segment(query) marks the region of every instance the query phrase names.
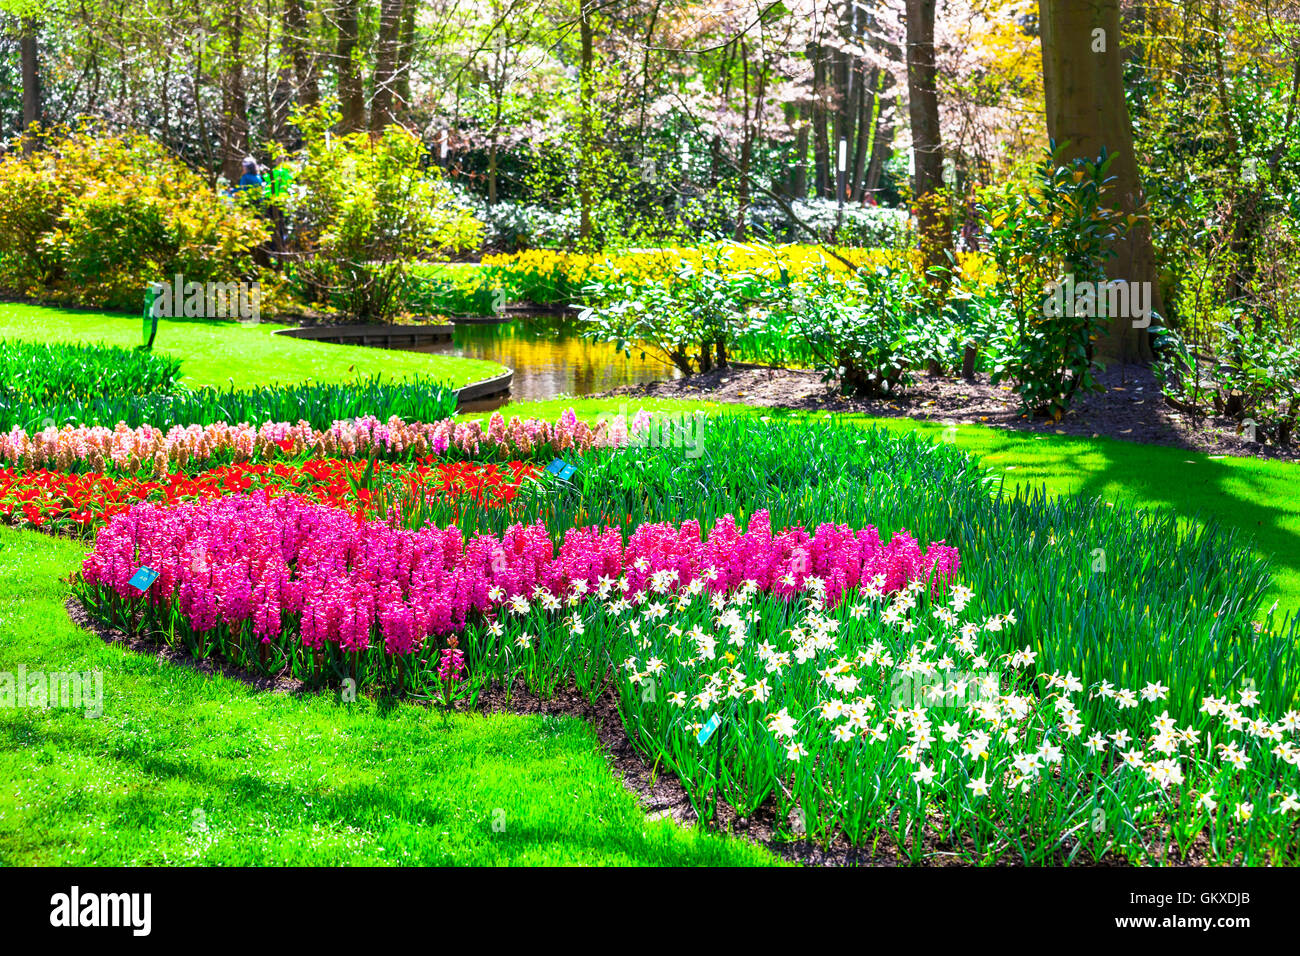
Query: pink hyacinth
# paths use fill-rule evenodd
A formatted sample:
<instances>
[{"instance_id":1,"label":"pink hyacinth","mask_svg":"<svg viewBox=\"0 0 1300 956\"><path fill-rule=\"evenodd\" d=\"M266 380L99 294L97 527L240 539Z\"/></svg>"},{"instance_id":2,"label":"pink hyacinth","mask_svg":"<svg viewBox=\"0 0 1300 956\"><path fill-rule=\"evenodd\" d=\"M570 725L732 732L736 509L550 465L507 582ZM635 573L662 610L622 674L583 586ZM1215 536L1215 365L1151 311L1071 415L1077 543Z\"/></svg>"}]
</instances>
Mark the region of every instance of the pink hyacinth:
<instances>
[{"instance_id":1,"label":"pink hyacinth","mask_svg":"<svg viewBox=\"0 0 1300 956\"><path fill-rule=\"evenodd\" d=\"M709 591L730 591L749 581L775 595L789 596L809 589L815 577L833 606L848 589L882 578L887 594L920 580L937 593L954 581L960 566L957 550L940 542L924 550L903 530L884 543L875 529L822 523L813 535L798 527L774 534L766 510L755 513L744 532L726 515L703 537L698 522L642 524L625 540L616 528L569 528L557 548L542 523L512 526L500 537L483 533L466 540L458 528L400 529L378 521L364 522L345 511L295 498L247 495L162 506L141 503L107 523L81 568L86 584L128 600L141 598L128 579L142 563L160 572L146 599L158 606L173 605L192 630L203 633L222 623L235 630L248 624L254 637L270 641L295 624L302 644L313 649L333 644L345 651L364 651L379 639L387 653L400 656L420 651L430 637L461 632L473 616L491 612L496 602L543 587L558 596L593 593L601 581L626 576L629 594L637 595L670 580L675 588L700 580Z\"/></svg>"},{"instance_id":2,"label":"pink hyacinth","mask_svg":"<svg viewBox=\"0 0 1300 956\"><path fill-rule=\"evenodd\" d=\"M438 668L438 676L443 683L452 682L458 682L464 679L465 664L463 651L453 648L447 648L442 650Z\"/></svg>"}]
</instances>

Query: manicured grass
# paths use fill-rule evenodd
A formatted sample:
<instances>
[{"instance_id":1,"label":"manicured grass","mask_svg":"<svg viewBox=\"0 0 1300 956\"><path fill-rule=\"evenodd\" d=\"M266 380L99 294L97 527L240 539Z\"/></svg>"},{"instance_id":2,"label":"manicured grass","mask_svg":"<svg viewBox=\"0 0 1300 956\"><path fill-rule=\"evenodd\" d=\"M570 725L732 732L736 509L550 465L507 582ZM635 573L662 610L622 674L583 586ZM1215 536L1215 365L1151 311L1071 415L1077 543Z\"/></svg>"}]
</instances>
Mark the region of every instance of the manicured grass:
<instances>
[{"instance_id":1,"label":"manicured grass","mask_svg":"<svg viewBox=\"0 0 1300 956\"><path fill-rule=\"evenodd\" d=\"M232 320L161 319L154 349L183 359L181 383L193 387L211 385L223 387L297 383L310 379L316 382L349 382L379 374L393 380L421 376L457 387L502 373L502 366L480 360L376 348L309 342L272 334L283 325L264 323L248 326ZM0 338L47 342L88 342L133 347L141 344L142 318L110 313L74 311L19 304L0 304Z\"/></svg>"},{"instance_id":2,"label":"manicured grass","mask_svg":"<svg viewBox=\"0 0 1300 956\"><path fill-rule=\"evenodd\" d=\"M1180 449L1112 440L1037 435L966 424L955 429L956 446L973 453L990 472L1010 484L1045 489L1055 495L1077 494L1138 508L1164 508L1190 520L1216 519L1222 526L1239 530L1254 539L1256 551L1270 560L1275 578L1267 602L1278 601L1280 611L1300 612L1300 464L1235 457L1217 457ZM572 405L580 417L595 419L600 413L635 412L640 408L663 412L703 410L780 418L797 417L803 413L706 402L653 399L588 399L516 404L503 409L504 415L525 414L553 418ZM943 424L855 415L843 417L894 432L917 431L940 440L946 435ZM483 417L480 412L463 417Z\"/></svg>"},{"instance_id":3,"label":"manicured grass","mask_svg":"<svg viewBox=\"0 0 1300 956\"><path fill-rule=\"evenodd\" d=\"M591 727L575 718L454 716L450 719L413 704L343 703L335 692L294 696L251 691L241 682L211 676L108 645L71 624L63 609L69 587L60 580L77 567L85 545L0 526L0 671L103 671L104 713L94 720L67 709L0 708L0 865L104 864L315 865L450 864L762 865L780 860L748 842L647 819L636 800L610 772Z\"/></svg>"}]
</instances>

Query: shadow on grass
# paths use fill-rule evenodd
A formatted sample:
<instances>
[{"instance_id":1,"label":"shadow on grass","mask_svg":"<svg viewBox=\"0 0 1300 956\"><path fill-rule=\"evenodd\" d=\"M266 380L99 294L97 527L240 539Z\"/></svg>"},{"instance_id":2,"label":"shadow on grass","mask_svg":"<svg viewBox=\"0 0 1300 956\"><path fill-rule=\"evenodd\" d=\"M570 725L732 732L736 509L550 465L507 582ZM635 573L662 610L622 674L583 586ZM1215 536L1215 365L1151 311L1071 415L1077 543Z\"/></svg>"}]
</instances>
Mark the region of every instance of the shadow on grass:
<instances>
[{"instance_id":1,"label":"shadow on grass","mask_svg":"<svg viewBox=\"0 0 1300 956\"><path fill-rule=\"evenodd\" d=\"M1110 441L1094 442L1095 451L1106 459L1102 469L1092 470L1077 493L1085 497L1102 497L1116 484L1124 489L1121 501L1141 507L1166 507L1191 520L1212 520L1224 528L1241 532L1243 542L1267 557L1276 576L1293 577L1300 575L1300 468L1289 489L1285 476L1267 474L1261 465L1231 465L1200 453L1188 459L1188 452ZM1300 596L1287 592L1286 611L1296 612Z\"/></svg>"},{"instance_id":2,"label":"shadow on grass","mask_svg":"<svg viewBox=\"0 0 1300 956\"><path fill-rule=\"evenodd\" d=\"M1267 558L1275 576L1270 596L1279 598L1279 607L1290 614L1300 610L1300 464L1243 458L1220 458L1175 447L1142 444L1107 438L1088 439L1069 436L1038 436L971 425L960 428L956 443L994 470L1004 472L1005 482L1065 495L1071 494L1138 509L1166 509L1188 521L1213 524L1239 533L1241 543ZM935 431L926 422L916 431Z\"/></svg>"}]
</instances>

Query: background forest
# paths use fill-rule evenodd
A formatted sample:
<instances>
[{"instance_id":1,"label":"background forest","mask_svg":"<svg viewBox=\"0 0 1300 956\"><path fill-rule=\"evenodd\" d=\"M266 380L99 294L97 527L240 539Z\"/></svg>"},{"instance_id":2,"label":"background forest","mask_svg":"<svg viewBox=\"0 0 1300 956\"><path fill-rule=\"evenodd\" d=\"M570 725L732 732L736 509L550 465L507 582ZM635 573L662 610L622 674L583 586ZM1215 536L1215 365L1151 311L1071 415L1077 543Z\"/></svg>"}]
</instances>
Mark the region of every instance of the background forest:
<instances>
[{"instance_id":1,"label":"background forest","mask_svg":"<svg viewBox=\"0 0 1300 956\"><path fill-rule=\"evenodd\" d=\"M413 311L490 311L506 294L568 302L628 301L629 288L591 290L591 276L549 266L544 290L460 282L444 296L411 292L412 263L531 249L589 253L727 239L912 250L915 289L890 281L890 297L961 319L924 358L932 368L966 364L1015 382L1029 409L1059 415L1101 356L1158 364L1169 400L1194 415L1211 406L1239 422L1276 419L1279 437L1292 431L1300 362L1297 328L1300 6L1290 2L1025 2L1021 0L556 2L552 0L270 0L266 3L150 1L128 7L61 0L3 0L0 129L27 156L41 136L65 145L0 174L0 284L17 293L128 308L138 299L143 270L104 268L123 246L120 224L149 218L123 209L54 210L45 183L77 181L70 191L128 196L170 189L169 203L189 204L201 243L148 260L168 273L179 257L193 273L234 254L245 274L264 226L284 294L366 319ZM1046 327L1031 319L1065 276L1149 288L1146 327L1126 315ZM250 155L265 169L289 164L296 186L278 200L275 222L226 216L193 197L230 190ZM853 392L906 381L896 359L837 341L813 349ZM614 341L715 336L663 320L681 302L658 302L656 327L596 312L597 333ZM713 350L695 362L676 341L664 350L683 373L725 360ZM955 296L949 279L960 254L984 256L964 263ZM111 172L87 175L77 150ZM864 264L835 252L831 264ZM893 352L917 345L892 337Z\"/></svg>"}]
</instances>

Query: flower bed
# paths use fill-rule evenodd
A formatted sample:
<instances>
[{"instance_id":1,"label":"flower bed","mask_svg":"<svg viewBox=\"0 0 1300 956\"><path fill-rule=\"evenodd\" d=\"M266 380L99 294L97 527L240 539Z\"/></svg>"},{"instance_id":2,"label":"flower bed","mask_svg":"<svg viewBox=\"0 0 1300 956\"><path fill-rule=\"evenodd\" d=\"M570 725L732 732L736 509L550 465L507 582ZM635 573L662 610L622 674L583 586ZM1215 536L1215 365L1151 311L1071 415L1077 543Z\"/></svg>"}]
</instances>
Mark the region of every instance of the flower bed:
<instances>
[{"instance_id":1,"label":"flower bed","mask_svg":"<svg viewBox=\"0 0 1300 956\"><path fill-rule=\"evenodd\" d=\"M96 619L262 673L288 673L318 686L344 683L450 706L523 686L544 697L573 684L591 700L615 693L628 735L650 764L675 772L703 819L716 818L719 802L788 836L889 846L916 861L949 852L966 861L1293 861L1296 842L1298 632L1261 609L1267 568L1222 532L1097 503L999 492L969 459L949 446L827 423L711 419L694 456L665 434L622 442L601 427L567 482L524 462L495 466L414 457L370 428L343 459L247 462L191 477L1 474L8 486L54 507L68 487L120 488L75 590ZM478 431L480 455L515 447L504 421ZM141 564L160 572L143 596L128 581ZM469 439L445 454L473 456Z\"/></svg>"},{"instance_id":2,"label":"flower bed","mask_svg":"<svg viewBox=\"0 0 1300 956\"><path fill-rule=\"evenodd\" d=\"M521 680L543 694L571 676L593 700L604 688L605 672L589 663L593 655L610 664L627 732L649 763L673 769L703 820L712 819L721 799L743 818L768 808L781 836L869 844L886 834L900 853L917 861L939 849L975 863L1018 858L1033 863L1088 862L1111 852L1154 863L1204 858L1268 860L1277 847L1293 843L1300 817L1300 711L1261 714L1258 693L1246 689L1230 696L1205 686L1198 715L1183 723L1168 715L1168 688L1154 681L1127 689L1104 681L1086 687L1075 674L1045 672L1032 648L1000 653L998 635L1017 621L1014 612L981 618L968 612L971 591L959 585L932 602L917 578L893 591L879 578L837 603L815 577L791 600L781 601L754 585L712 594L697 579L686 586L652 587L631 600L606 587L594 601L551 615L514 607L497 622L472 628L462 641L468 671Z\"/></svg>"},{"instance_id":3,"label":"flower bed","mask_svg":"<svg viewBox=\"0 0 1300 956\"><path fill-rule=\"evenodd\" d=\"M488 507L510 503L525 480L536 477L540 470L532 463L513 461L501 464L441 463L428 458L410 463L377 462L372 466L365 460L312 459L301 463L243 463L218 467L191 477L179 472L151 480L132 476L116 477L98 473L73 474L43 470L30 472L0 469L0 521L84 534L144 500L169 505L188 499L211 499L261 489L268 495L291 494L365 515L392 504L410 510L412 498L424 502L439 498L455 501L462 498Z\"/></svg>"},{"instance_id":4,"label":"flower bed","mask_svg":"<svg viewBox=\"0 0 1300 956\"><path fill-rule=\"evenodd\" d=\"M0 464L9 462L25 470L52 467L64 472L83 467L94 472L112 468L133 474L149 467L156 476L166 474L171 468L204 467L225 460L237 462L309 455L318 457L427 456L466 458L510 458L586 451L598 447L618 447L649 422L649 416L641 412L629 423L621 416L592 425L580 421L570 408L554 423L533 419L511 418L508 424L498 412L491 417L486 431L478 421L462 423L449 419L432 423L406 422L394 416L384 423L373 417L334 422L330 428L318 431L305 421L266 423L260 426L225 424L174 426L165 432L148 424L132 429L121 423L115 428L77 426L51 427L30 434L18 427L0 436Z\"/></svg>"},{"instance_id":5,"label":"flower bed","mask_svg":"<svg viewBox=\"0 0 1300 956\"><path fill-rule=\"evenodd\" d=\"M823 581L829 601L877 574L888 591L919 580L940 588L953 579L959 565L956 551L939 543L924 551L905 533L883 542L873 527L856 533L845 526L822 525L812 537L799 527L774 535L764 512L754 516L743 534L728 517L702 538L698 523L642 525L625 541L616 529L570 528L557 549L542 524L512 526L502 537L478 533L467 540L458 528L406 530L296 498L241 496L163 507L145 503L114 519L101 532L82 569L81 597L95 617L159 631L201 653L216 652L241 665L279 669L287 662L297 676L315 681L347 674L362 683L396 683L403 688L436 689L439 685L428 664L438 649L435 639L461 631L476 616L494 617L503 606L518 611L536 600L553 610L575 590L579 598L618 584L630 599L668 580L684 586L699 579L711 593L725 593L745 583L788 598L802 591L813 578ZM129 581L142 564L159 574L144 596Z\"/></svg>"},{"instance_id":6,"label":"flower bed","mask_svg":"<svg viewBox=\"0 0 1300 956\"><path fill-rule=\"evenodd\" d=\"M922 258L918 250L903 251L879 248L836 248L837 257L829 255L819 246L788 244L776 246L725 241L692 248L670 247L633 252L590 254L536 250L484 256L478 282L500 282L508 293L541 305L576 300L588 283L626 280L634 283L669 282L684 268L699 270L707 264L731 275L749 272L774 276L782 270L796 278L812 272L846 273L846 261L863 270L886 266L921 272ZM994 262L986 254L959 252L956 270L974 291L985 290L996 279Z\"/></svg>"},{"instance_id":7,"label":"flower bed","mask_svg":"<svg viewBox=\"0 0 1300 956\"><path fill-rule=\"evenodd\" d=\"M743 817L770 811L781 836L866 844L886 833L898 851L918 861L941 846L974 862L1002 859L1015 833L1017 851L1027 862L1087 861L1117 850L1131 859L1266 858L1270 848L1294 838L1300 804L1300 712L1260 714L1258 693L1202 687L1199 713L1185 722L1169 716L1167 687L1156 681L1128 688L1040 669L1034 648L1002 651L1002 633L1019 623L1016 613L972 615L972 591L957 584L958 553L940 542L925 550L903 532L883 542L875 529L830 525L774 533L763 511L742 531L728 515L703 536L696 522L643 524L625 538L615 529L570 528L557 545L541 524L512 526L504 535L465 535L457 528L402 529L293 497L230 496L167 507L141 504L108 523L84 565L78 592L93 615L116 625L163 633L168 641L263 672L288 671L301 679L388 687L449 704L494 684L550 694L570 680L592 700L613 688L630 737L647 759L673 770L706 821L725 803ZM141 563L160 573L144 596L128 581Z\"/></svg>"}]
</instances>

